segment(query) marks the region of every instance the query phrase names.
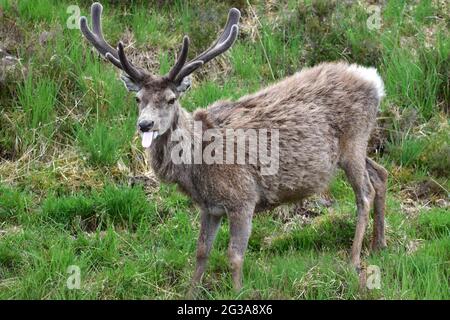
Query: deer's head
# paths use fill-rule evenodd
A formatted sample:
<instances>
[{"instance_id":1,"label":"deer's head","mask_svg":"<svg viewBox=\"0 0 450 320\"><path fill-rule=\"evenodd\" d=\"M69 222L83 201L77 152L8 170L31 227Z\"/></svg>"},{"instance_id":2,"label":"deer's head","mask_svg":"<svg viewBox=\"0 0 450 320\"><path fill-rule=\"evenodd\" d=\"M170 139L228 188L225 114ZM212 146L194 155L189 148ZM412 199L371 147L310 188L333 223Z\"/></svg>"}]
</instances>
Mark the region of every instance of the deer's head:
<instances>
[{"instance_id":1,"label":"deer's head","mask_svg":"<svg viewBox=\"0 0 450 320\"><path fill-rule=\"evenodd\" d=\"M229 11L228 19L224 30L216 42L208 49L193 59L187 62L189 43L189 38L185 36L176 62L167 74L163 76L153 75L147 71L135 66L127 59L122 42L115 49L105 41L102 33L101 22L101 15L103 8L100 3L95 3L91 6L92 30L87 26L87 17L80 17L80 29L89 42L95 47L97 51L123 72L121 77L128 91L136 92L136 99L139 109L139 115L137 123L137 127L142 137L142 144L144 148L149 148L153 140L167 132L175 120L180 106L178 100L181 94L190 87L190 79L189 75L206 63L230 48L237 37L240 12L234 8Z\"/></svg>"}]
</instances>

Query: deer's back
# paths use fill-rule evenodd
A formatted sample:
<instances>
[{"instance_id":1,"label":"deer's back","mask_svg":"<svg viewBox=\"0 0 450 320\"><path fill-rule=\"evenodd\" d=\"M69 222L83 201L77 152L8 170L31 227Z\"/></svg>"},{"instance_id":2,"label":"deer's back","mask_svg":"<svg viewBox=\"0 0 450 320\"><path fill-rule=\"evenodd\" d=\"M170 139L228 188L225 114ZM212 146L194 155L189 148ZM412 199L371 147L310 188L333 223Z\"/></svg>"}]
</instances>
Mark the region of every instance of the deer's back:
<instances>
[{"instance_id":1,"label":"deer's back","mask_svg":"<svg viewBox=\"0 0 450 320\"><path fill-rule=\"evenodd\" d=\"M219 101L208 108L208 113L217 126L231 128L268 128L283 127L289 124L298 124L302 120L308 119L308 123L315 123L319 125L328 122L342 132L347 131L360 124L365 125L375 122L376 111L380 100L383 95L383 85L375 69L361 67L342 62L337 63L324 63L312 68L307 68L287 78L257 92L243 97L236 102L228 101Z\"/></svg>"}]
</instances>

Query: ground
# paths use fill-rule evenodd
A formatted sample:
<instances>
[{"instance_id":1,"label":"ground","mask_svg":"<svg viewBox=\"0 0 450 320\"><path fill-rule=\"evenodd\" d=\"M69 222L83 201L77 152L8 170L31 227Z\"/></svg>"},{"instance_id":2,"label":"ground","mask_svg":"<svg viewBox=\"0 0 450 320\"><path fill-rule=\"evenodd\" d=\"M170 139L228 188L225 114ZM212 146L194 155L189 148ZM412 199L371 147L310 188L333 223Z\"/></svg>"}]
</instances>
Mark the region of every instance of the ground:
<instances>
[{"instance_id":1,"label":"ground","mask_svg":"<svg viewBox=\"0 0 450 320\"><path fill-rule=\"evenodd\" d=\"M366 287L347 261L355 226L354 194L341 172L326 192L301 204L279 208L256 217L244 268L244 289L238 294L232 290L226 251L228 236L227 221L221 228L212 253L201 296L206 299L228 298L247 299L450 299L450 216L449 212L450 132L448 115L450 99L450 8L447 1L242 1L207 2L198 0L190 2L172 1L134 1L132 5L104 0L104 35L112 44L123 40L133 61L157 74L169 70L184 34L191 36L192 56L208 46L224 24L228 7L235 6L242 11L240 35L232 50L209 64L194 76L193 88L180 101L187 110L205 107L219 98L235 99L291 74L300 69L324 61L344 60L377 68L385 82L386 94L368 152L389 171L387 207L387 249L376 253L369 252L370 225L363 251L363 263L366 270L380 270L379 285ZM118 79L118 72L95 53L76 27L77 4L83 15L89 15L90 1L0 0L0 299L69 299L177 299L185 297L194 267L196 241L199 225L199 213L190 200L178 192L174 186L161 184L153 179L135 131L137 108L132 94L128 94Z\"/></svg>"}]
</instances>

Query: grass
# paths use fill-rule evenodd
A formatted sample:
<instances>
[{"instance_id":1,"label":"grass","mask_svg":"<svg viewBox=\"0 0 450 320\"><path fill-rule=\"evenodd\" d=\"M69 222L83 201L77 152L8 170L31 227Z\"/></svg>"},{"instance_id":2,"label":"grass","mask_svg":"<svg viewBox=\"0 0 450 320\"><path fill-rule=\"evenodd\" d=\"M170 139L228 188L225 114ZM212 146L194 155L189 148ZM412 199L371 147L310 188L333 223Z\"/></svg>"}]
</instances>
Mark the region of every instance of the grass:
<instances>
[{"instance_id":1,"label":"grass","mask_svg":"<svg viewBox=\"0 0 450 320\"><path fill-rule=\"evenodd\" d=\"M19 191L14 189L3 186L0 186L0 221L4 222L5 221L14 220L25 215L29 211L29 207L31 204L31 200L28 194Z\"/></svg>"},{"instance_id":2,"label":"grass","mask_svg":"<svg viewBox=\"0 0 450 320\"><path fill-rule=\"evenodd\" d=\"M41 215L44 220L49 220L68 226L79 223L89 229L103 228L110 223L117 223L126 227L132 228L147 215L151 215L150 205L141 189L135 188L106 186L100 192L96 192L86 195L79 194L75 195L60 197L53 195L43 201ZM147 223L153 219L146 219Z\"/></svg>"},{"instance_id":3,"label":"grass","mask_svg":"<svg viewBox=\"0 0 450 320\"><path fill-rule=\"evenodd\" d=\"M54 131L54 127L56 115L56 109L58 86L54 80L46 78L40 79L33 79L33 74L31 71L23 83L18 89L18 107L22 112L24 118L18 129L25 145L35 143L38 136L42 136L50 140Z\"/></svg>"},{"instance_id":4,"label":"grass","mask_svg":"<svg viewBox=\"0 0 450 320\"><path fill-rule=\"evenodd\" d=\"M306 207L313 216L294 215L296 208L288 207L285 215L276 210L255 217L244 268L245 286L240 294L233 293L227 258L228 222L224 221L219 231L201 293L204 299L449 299L450 223L449 205L450 131L448 115L450 98L449 67L450 46L448 5L443 1L423 0L412 3L402 0L389 1L380 6L381 28L370 30L365 26L370 14L366 9L369 2L313 1L233 1L229 2L178 1L155 4L137 1L127 5L104 1L103 28L105 36L113 45L123 38L132 60L156 73L166 73L174 61L184 33L191 37L190 58L208 47L225 21L228 8L236 5L242 12L240 37L231 50L194 75L192 89L182 97L182 105L188 110L205 107L219 99L235 99L291 74L303 67L331 60L344 60L377 67L385 81L386 93L379 117L379 153L370 155L386 167L390 173L386 215L388 250L369 253L370 232L365 236L363 254L364 265L377 265L381 271L381 289L359 290L359 278L348 264L349 250L355 229L354 194L341 172L335 178L325 196L332 204L312 201ZM5 27L0 28L0 45L7 45L7 51L21 59L21 68L11 70L1 82L0 105L0 299L179 299L184 297L193 271L199 224L198 213L191 200L169 185L148 186L130 185L130 177L148 174L146 159L135 136L136 107L133 95L127 93L115 70L95 53L81 36L79 30L66 28L68 2L48 0L31 1L0 0ZM81 289L67 289L68 268L74 265L81 269ZM90 1L78 1L82 15L88 15ZM430 181L439 190L424 191L424 185ZM39 38L44 31L49 33L44 43Z\"/></svg>"},{"instance_id":5,"label":"grass","mask_svg":"<svg viewBox=\"0 0 450 320\"><path fill-rule=\"evenodd\" d=\"M101 165L110 166L117 163L126 143L128 143L132 136L130 126L119 128L119 130L113 129L114 124L99 122L95 124L94 128L80 128L78 136L80 147L88 157L88 161L94 165Z\"/></svg>"}]
</instances>

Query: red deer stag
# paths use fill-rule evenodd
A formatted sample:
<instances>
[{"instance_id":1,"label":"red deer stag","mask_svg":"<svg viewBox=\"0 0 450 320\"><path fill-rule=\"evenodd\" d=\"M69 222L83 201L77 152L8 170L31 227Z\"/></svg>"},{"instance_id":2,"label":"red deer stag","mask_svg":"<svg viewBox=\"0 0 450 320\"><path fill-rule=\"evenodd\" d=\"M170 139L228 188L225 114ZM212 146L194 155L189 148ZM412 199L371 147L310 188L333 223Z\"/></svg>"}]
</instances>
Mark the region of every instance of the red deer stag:
<instances>
[{"instance_id":1,"label":"red deer stag","mask_svg":"<svg viewBox=\"0 0 450 320\"><path fill-rule=\"evenodd\" d=\"M242 287L242 270L245 252L250 235L253 215L288 202L298 201L325 189L339 166L343 169L354 191L356 198L357 224L351 252L351 263L359 269L361 248L372 204L374 208L373 250L385 247L384 223L387 171L365 155L368 140L376 121L377 110L384 94L383 82L375 69L342 62L321 64L301 71L253 94L245 96L235 101L220 101L205 109L190 113L183 109L177 99L190 86L189 75L209 61L228 50L237 38L240 13L237 9L231 9L223 32L211 47L187 63L189 38L185 36L176 63L165 76L156 76L132 64L127 58L121 42L113 49L102 36L101 21L102 6L96 2L91 7L92 31L88 28L85 16L80 19L81 31L90 43L106 58L123 72L122 79L129 91L135 91L139 112L137 129L142 137L142 144L149 152L152 169L160 180L176 184L191 197L201 210L200 232L196 256L197 262L192 284L194 289L200 283L214 239L223 216L228 216L230 228L229 256L234 287L238 290ZM261 160L250 163L220 162L208 163L191 161L197 144L203 152L208 146L194 130L196 121L202 124L202 132L206 129L225 134L226 130L270 130L269 138L271 155L277 154L276 170L264 174ZM174 155L184 154L184 161L174 161ZM237 153L234 141L226 152ZM246 157L251 157L250 151L246 150Z\"/></svg>"}]
</instances>

